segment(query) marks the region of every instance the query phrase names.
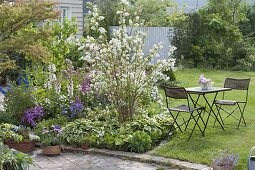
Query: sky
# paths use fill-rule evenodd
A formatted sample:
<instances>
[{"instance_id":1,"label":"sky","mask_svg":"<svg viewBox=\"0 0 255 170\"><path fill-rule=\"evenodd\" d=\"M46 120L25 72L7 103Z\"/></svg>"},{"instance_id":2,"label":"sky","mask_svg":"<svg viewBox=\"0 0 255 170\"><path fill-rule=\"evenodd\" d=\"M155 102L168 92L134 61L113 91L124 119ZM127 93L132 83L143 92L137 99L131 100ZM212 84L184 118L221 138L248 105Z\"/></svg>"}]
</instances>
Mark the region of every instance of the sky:
<instances>
[{"instance_id":1,"label":"sky","mask_svg":"<svg viewBox=\"0 0 255 170\"><path fill-rule=\"evenodd\" d=\"M207 3L207 0L172 0L177 3L179 7L183 7L184 5L187 6L191 6L195 8L197 3L198 3L198 8L202 7L203 6Z\"/></svg>"},{"instance_id":2,"label":"sky","mask_svg":"<svg viewBox=\"0 0 255 170\"><path fill-rule=\"evenodd\" d=\"M192 6L196 7L196 3L198 2L198 8L202 7L202 6L206 5L206 4L208 0L172 0L175 2L181 7L185 5L188 6ZM255 2L255 0L248 0L246 1L252 4L252 2Z\"/></svg>"}]
</instances>

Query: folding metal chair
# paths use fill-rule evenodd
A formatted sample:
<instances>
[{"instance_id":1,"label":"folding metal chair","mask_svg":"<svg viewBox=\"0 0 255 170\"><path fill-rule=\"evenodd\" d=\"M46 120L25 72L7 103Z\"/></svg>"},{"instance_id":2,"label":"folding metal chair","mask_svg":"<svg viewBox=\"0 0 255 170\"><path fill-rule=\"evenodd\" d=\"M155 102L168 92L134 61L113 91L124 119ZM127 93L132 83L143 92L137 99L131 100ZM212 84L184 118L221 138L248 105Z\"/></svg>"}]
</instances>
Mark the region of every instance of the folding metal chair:
<instances>
[{"instance_id":1,"label":"folding metal chair","mask_svg":"<svg viewBox=\"0 0 255 170\"><path fill-rule=\"evenodd\" d=\"M184 130L185 132L191 120L193 119L195 123L191 133L188 139L188 141L191 137L194 131L196 126L198 126L199 129L203 136L204 136L204 132L201 128L198 123L199 119L201 119L203 123L204 127L205 125L205 124L201 116L201 114L204 109L203 107L190 107L190 104L188 95L184 87L169 87L163 86L164 92L165 90L166 101L167 107L171 116L172 116L173 120L174 123L181 132L183 132L183 130L181 128L182 125L186 125ZM186 106L185 104L177 106L178 107L170 107L170 98L173 99L177 99L186 100ZM181 123L178 121L179 119L180 114L186 114L184 113L189 113L188 117L190 117L186 121L182 115L183 122ZM195 110L197 114L196 115L194 114ZM173 113L177 113L176 115Z\"/></svg>"},{"instance_id":2,"label":"folding metal chair","mask_svg":"<svg viewBox=\"0 0 255 170\"><path fill-rule=\"evenodd\" d=\"M244 91L244 100L228 100L225 99L225 92L223 92L223 96L222 100L215 100L214 103L216 106L218 114L217 112L217 114L221 120L224 126L224 120L230 116L239 121L238 123L238 127L239 129L240 123L243 123L246 127L246 123L243 115L247 104L248 98L248 92L250 80L250 78L246 79L242 79L226 78L225 80L224 87L226 88L230 88L233 90L234 90ZM223 107L224 106L237 106L231 111L230 109L230 111ZM227 117L224 119L222 118L221 111L227 113ZM237 111L241 112L240 113L240 118L237 117L233 114ZM239 99L241 99L242 96L238 96ZM231 92L232 91L228 92L231 93Z\"/></svg>"}]
</instances>

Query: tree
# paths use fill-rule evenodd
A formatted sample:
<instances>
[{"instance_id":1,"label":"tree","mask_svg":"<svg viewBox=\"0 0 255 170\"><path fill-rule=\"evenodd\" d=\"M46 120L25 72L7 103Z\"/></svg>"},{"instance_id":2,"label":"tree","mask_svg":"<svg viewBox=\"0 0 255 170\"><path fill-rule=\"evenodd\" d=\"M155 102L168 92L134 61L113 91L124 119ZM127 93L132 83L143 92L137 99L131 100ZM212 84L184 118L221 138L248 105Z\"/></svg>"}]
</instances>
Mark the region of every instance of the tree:
<instances>
[{"instance_id":1,"label":"tree","mask_svg":"<svg viewBox=\"0 0 255 170\"><path fill-rule=\"evenodd\" d=\"M246 16L248 7L247 1L245 0L209 0L208 5L206 9L208 13L215 13L219 14L220 18L221 18L225 21L237 24L241 21L246 20Z\"/></svg>"},{"instance_id":2,"label":"tree","mask_svg":"<svg viewBox=\"0 0 255 170\"><path fill-rule=\"evenodd\" d=\"M121 0L91 0L90 2L86 4L87 8L90 8L92 3L93 4L97 6L98 12L104 19L103 21L99 23L100 25L100 26L104 27L107 31L109 30L109 26L118 26L118 19L116 14L119 8L119 4ZM84 31L86 35L92 35L95 33L90 28L88 14L85 18L85 29Z\"/></svg>"},{"instance_id":3,"label":"tree","mask_svg":"<svg viewBox=\"0 0 255 170\"><path fill-rule=\"evenodd\" d=\"M250 6L247 15L247 20L242 22L241 21L240 28L244 36L244 46L243 48L245 52L246 56L246 57L237 61L239 65L239 69L240 68L247 70L255 70L255 4L254 4Z\"/></svg>"},{"instance_id":4,"label":"tree","mask_svg":"<svg viewBox=\"0 0 255 170\"><path fill-rule=\"evenodd\" d=\"M171 15L167 12L167 7L171 7L176 5L170 0L129 0L128 3L128 8L127 10L130 15L129 18L132 19L137 16L142 20L144 21L144 25L147 26L168 26L169 24L169 19L171 19ZM121 8L119 4L121 0L92 0L91 2L97 6L99 14L105 18L103 22L99 24L105 28L107 31L109 26L119 26L118 20L118 16L116 14ZM91 35L90 28L89 24L85 26L85 32L90 35ZM88 21L84 23L88 23ZM126 24L128 25L128 21Z\"/></svg>"},{"instance_id":5,"label":"tree","mask_svg":"<svg viewBox=\"0 0 255 170\"><path fill-rule=\"evenodd\" d=\"M15 68L15 60L10 60L10 55L13 52L20 54L29 60L45 61L49 55L46 48L40 42L40 40L45 39L50 36L50 33L46 30L39 26L39 24L48 19L54 19L58 17L58 12L53 10L54 4L50 2L34 1L29 2L25 1L18 1L14 3L10 3L1 1L0 8L0 69L0 73L7 69L11 69Z\"/></svg>"},{"instance_id":6,"label":"tree","mask_svg":"<svg viewBox=\"0 0 255 170\"><path fill-rule=\"evenodd\" d=\"M171 7L176 5L170 0L160 0L162 1L156 0L131 0L131 6L129 10L129 13L134 14L137 16L139 16L144 22L146 26L167 26L169 25L168 18L170 15L167 11L167 7Z\"/></svg>"},{"instance_id":7,"label":"tree","mask_svg":"<svg viewBox=\"0 0 255 170\"><path fill-rule=\"evenodd\" d=\"M243 37L242 33L239 28L240 22L247 20L247 4L242 0L226 0L222 1L216 0L210 0L208 6L192 14L188 14L186 20L177 24L176 34L175 35L174 44L177 48L177 53L178 57L182 56L185 58L184 62L190 66L199 67L197 66L219 68L221 69L235 66L237 64L236 61L245 57L245 54L242 47L244 46Z\"/></svg>"}]
</instances>

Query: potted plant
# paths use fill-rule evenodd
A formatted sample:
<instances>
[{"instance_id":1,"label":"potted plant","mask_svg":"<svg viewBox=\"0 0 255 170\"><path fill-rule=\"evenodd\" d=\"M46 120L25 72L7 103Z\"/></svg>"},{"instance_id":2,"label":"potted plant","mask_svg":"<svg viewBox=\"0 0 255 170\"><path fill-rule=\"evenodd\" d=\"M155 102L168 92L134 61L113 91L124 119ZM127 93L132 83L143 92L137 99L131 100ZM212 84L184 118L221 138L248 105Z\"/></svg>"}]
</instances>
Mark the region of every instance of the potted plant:
<instances>
[{"instance_id":1,"label":"potted plant","mask_svg":"<svg viewBox=\"0 0 255 170\"><path fill-rule=\"evenodd\" d=\"M222 150L220 155L221 155L220 157L216 158L213 162L213 170L234 170L236 165L238 161L238 156L229 152L230 151L224 150Z\"/></svg>"},{"instance_id":2,"label":"potted plant","mask_svg":"<svg viewBox=\"0 0 255 170\"><path fill-rule=\"evenodd\" d=\"M35 141L39 141L40 140L39 136L33 134L33 133L30 128L23 126L17 126L10 124L5 124L1 127L7 129L8 129L13 132L12 133L20 136L21 137L20 140L14 140L16 139L12 136L5 137L5 142L9 147L25 153L34 151L35 145Z\"/></svg>"},{"instance_id":3,"label":"potted plant","mask_svg":"<svg viewBox=\"0 0 255 170\"><path fill-rule=\"evenodd\" d=\"M43 152L43 154L48 155L57 155L61 153L61 147L60 149L61 139L61 127L58 125L53 125L49 128L44 128L41 134L39 135L41 139L42 148Z\"/></svg>"}]
</instances>

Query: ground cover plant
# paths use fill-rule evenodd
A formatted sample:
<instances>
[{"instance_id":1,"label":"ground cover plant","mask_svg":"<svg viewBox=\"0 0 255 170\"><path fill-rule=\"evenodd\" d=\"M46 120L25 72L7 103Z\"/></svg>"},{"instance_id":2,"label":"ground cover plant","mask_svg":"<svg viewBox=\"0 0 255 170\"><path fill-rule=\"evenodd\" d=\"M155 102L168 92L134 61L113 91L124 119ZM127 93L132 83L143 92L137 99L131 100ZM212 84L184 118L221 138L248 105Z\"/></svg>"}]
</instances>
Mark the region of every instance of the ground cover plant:
<instances>
[{"instance_id":1,"label":"ground cover plant","mask_svg":"<svg viewBox=\"0 0 255 170\"><path fill-rule=\"evenodd\" d=\"M222 71L211 70L201 69L186 69L182 70L175 71L176 75L177 81L179 80L180 86L188 87L192 87L199 86L198 81L201 74L203 74L214 82L214 86L223 87L224 81L226 77L243 78L251 78L249 93L248 104L244 116L246 120L247 127L241 126L238 131L237 126L238 122L235 120L230 118L225 120L225 132L219 127L221 126L212 127L213 121L209 121L209 126L206 130L205 137L202 137L199 131L195 131L195 135L193 135L190 141L187 140L188 134L186 133L182 134L178 131L176 134L167 144L155 150L155 154L157 155L191 161L192 162L202 163L204 164L211 165L213 160L219 156L218 154L220 150L226 149L230 150L235 154L239 156L239 160L236 169L244 170L247 169L247 157L252 146L254 146L254 136L255 132L254 123L255 119L254 114L255 107L254 105L255 99L253 91L255 90L254 81L255 73L251 72L244 72ZM233 98L240 97L238 94L235 93L229 96L229 97ZM218 97L221 97L220 93Z\"/></svg>"},{"instance_id":2,"label":"ground cover plant","mask_svg":"<svg viewBox=\"0 0 255 170\"><path fill-rule=\"evenodd\" d=\"M159 115L155 115L150 117L145 115L141 115L135 118L131 122L128 121L124 123L119 122L117 117L105 120L93 120L85 118L86 119L77 119L74 121L66 124L63 128L62 133L62 137L66 144L80 146L83 144L88 144L95 147L100 148L105 148L119 150L135 152L141 153L147 151L151 149L158 144L162 140L167 138L173 126L172 119L169 115L161 114Z\"/></svg>"}]
</instances>

